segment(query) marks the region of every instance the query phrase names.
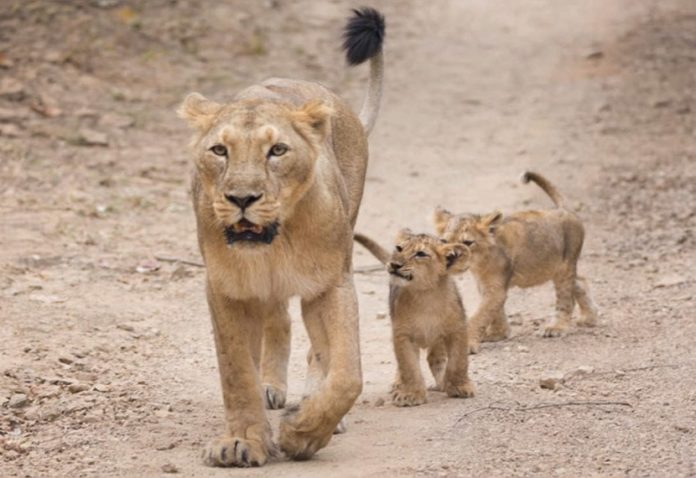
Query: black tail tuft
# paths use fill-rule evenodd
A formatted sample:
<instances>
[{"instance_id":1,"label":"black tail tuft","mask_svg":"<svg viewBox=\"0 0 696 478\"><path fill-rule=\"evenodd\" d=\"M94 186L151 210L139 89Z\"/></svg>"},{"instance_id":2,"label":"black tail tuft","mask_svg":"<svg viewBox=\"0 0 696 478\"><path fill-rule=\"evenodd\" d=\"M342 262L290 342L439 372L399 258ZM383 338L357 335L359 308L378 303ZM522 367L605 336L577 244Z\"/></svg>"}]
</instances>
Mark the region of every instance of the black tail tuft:
<instances>
[{"instance_id":1,"label":"black tail tuft","mask_svg":"<svg viewBox=\"0 0 696 478\"><path fill-rule=\"evenodd\" d=\"M385 20L383 15L375 9L370 7L364 7L353 10L354 14L348 21L343 36L344 39L343 46L346 52L347 61L351 65L358 65L378 54L381 50L385 35Z\"/></svg>"}]
</instances>

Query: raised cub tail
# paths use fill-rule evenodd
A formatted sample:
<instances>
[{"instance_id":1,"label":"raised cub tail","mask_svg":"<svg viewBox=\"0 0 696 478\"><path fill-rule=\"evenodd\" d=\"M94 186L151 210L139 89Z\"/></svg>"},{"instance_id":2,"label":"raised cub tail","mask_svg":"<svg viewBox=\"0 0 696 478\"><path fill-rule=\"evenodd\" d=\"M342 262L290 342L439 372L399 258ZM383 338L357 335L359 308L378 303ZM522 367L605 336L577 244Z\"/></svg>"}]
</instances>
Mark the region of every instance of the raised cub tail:
<instances>
[{"instance_id":1,"label":"raised cub tail","mask_svg":"<svg viewBox=\"0 0 696 478\"><path fill-rule=\"evenodd\" d=\"M348 63L352 66L357 65L370 59L370 74L368 84L368 90L359 115L360 120L368 136L376 121L379 110L383 88L383 56L382 47L385 35L385 20L383 15L374 8L363 7L353 10L353 16L349 19L344 31L344 40L343 45Z\"/></svg>"},{"instance_id":2,"label":"raised cub tail","mask_svg":"<svg viewBox=\"0 0 696 478\"><path fill-rule=\"evenodd\" d=\"M552 200L557 207L562 208L564 207L564 198L552 184L544 177L538 173L527 171L522 175L521 179L524 184L528 183L531 181L537 184Z\"/></svg>"},{"instance_id":3,"label":"raised cub tail","mask_svg":"<svg viewBox=\"0 0 696 478\"><path fill-rule=\"evenodd\" d=\"M362 234L358 233L354 233L354 240L363 246L375 256L382 264L386 264L389 260L390 256L389 252L383 248L373 240Z\"/></svg>"}]
</instances>

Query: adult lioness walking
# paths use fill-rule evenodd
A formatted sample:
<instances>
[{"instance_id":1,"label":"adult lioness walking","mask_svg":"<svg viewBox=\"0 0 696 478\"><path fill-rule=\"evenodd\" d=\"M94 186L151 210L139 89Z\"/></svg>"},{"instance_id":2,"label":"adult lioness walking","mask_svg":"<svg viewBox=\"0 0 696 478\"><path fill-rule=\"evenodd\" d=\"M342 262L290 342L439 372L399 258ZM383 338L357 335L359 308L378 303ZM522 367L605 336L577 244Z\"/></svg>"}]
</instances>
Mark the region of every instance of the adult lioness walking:
<instances>
[{"instance_id":1,"label":"adult lioness walking","mask_svg":"<svg viewBox=\"0 0 696 478\"><path fill-rule=\"evenodd\" d=\"M362 388L356 297L352 277L352 232L362 197L368 153L366 137L376 120L382 91L384 18L373 8L356 9L345 30L344 45L350 65L370 60L371 72L367 94L359 119L338 96L316 83L274 78L240 92L232 103L221 105L192 92L178 110L197 132L193 144L196 166L192 186L200 249L207 268L207 296L212 319L225 407L227 428L223 436L209 444L203 453L206 464L221 466L262 466L276 450L263 404L276 409L284 405L290 328L287 306L290 296L301 296L302 315L311 343L310 376L321 378L299 407L286 413L280 425L279 446L290 458L307 459L328 443L337 424L354 403Z\"/></svg>"}]
</instances>

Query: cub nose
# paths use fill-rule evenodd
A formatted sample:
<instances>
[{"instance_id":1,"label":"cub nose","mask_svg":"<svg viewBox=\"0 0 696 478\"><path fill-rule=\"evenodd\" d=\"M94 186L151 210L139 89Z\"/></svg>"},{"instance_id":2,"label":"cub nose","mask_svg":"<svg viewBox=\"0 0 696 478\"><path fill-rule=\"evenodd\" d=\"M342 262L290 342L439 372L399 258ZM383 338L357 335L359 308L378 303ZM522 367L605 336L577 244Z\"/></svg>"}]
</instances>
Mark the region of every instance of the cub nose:
<instances>
[{"instance_id":1,"label":"cub nose","mask_svg":"<svg viewBox=\"0 0 696 478\"><path fill-rule=\"evenodd\" d=\"M262 194L256 195L236 196L232 194L226 194L225 197L228 201L238 206L241 210L245 210L249 206L260 199L262 196Z\"/></svg>"},{"instance_id":2,"label":"cub nose","mask_svg":"<svg viewBox=\"0 0 696 478\"><path fill-rule=\"evenodd\" d=\"M393 270L398 270L404 265L394 262L390 262L389 265L389 267Z\"/></svg>"}]
</instances>

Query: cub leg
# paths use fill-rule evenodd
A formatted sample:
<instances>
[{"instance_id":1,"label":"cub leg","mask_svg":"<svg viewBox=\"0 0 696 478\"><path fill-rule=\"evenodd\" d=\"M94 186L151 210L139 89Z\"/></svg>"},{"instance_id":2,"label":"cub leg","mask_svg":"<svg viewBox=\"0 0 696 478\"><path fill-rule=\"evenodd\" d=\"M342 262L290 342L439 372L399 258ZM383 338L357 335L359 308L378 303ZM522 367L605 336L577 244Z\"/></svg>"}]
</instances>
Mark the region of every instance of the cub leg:
<instances>
[{"instance_id":1,"label":"cub leg","mask_svg":"<svg viewBox=\"0 0 696 478\"><path fill-rule=\"evenodd\" d=\"M469 321L468 325L469 347L469 353L475 354L479 352L480 347L480 343L486 336L486 330L495 322L499 323L504 322L507 326L507 319L505 315L504 307L506 299L506 290L498 285L487 288L482 288L482 301L478 309Z\"/></svg>"},{"instance_id":2,"label":"cub leg","mask_svg":"<svg viewBox=\"0 0 696 478\"><path fill-rule=\"evenodd\" d=\"M431 388L431 390L444 391L444 377L447 360L447 349L444 340L439 340L430 348L428 350L427 360L432 374L435 381L435 386Z\"/></svg>"},{"instance_id":3,"label":"cub leg","mask_svg":"<svg viewBox=\"0 0 696 478\"><path fill-rule=\"evenodd\" d=\"M334 431L342 418L350 409L362 390L362 380L359 345L357 300L351 274L347 272L340 284L326 291L318 297L302 301L303 317L314 353L327 362L327 373L318 390L305 398L297 409L290 410L281 421L279 439L281 449L291 458L300 460L310 458L315 452L328 444Z\"/></svg>"},{"instance_id":4,"label":"cub leg","mask_svg":"<svg viewBox=\"0 0 696 478\"><path fill-rule=\"evenodd\" d=\"M481 340L485 342L494 342L507 339L510 335L510 326L504 308L504 304L503 304L492 320L486 331L485 335Z\"/></svg>"},{"instance_id":5,"label":"cub leg","mask_svg":"<svg viewBox=\"0 0 696 478\"><path fill-rule=\"evenodd\" d=\"M573 293L579 307L581 316L578 322L578 326L591 327L596 326L597 318L597 310L589 294L589 292L586 279L578 276L575 281Z\"/></svg>"},{"instance_id":6,"label":"cub leg","mask_svg":"<svg viewBox=\"0 0 696 478\"><path fill-rule=\"evenodd\" d=\"M291 333L291 321L287 309L289 305L285 302L269 311L264 320L264 328L261 358L261 373L266 409L278 409L285 407L287 388L287 370L290 351Z\"/></svg>"},{"instance_id":7,"label":"cub leg","mask_svg":"<svg viewBox=\"0 0 696 478\"><path fill-rule=\"evenodd\" d=\"M462 398L473 397L475 392L475 388L468 375L468 355L467 344L469 343L466 324L463 322L445 338L445 342L448 354L448 358L444 381L444 391L451 397L458 397Z\"/></svg>"},{"instance_id":8,"label":"cub leg","mask_svg":"<svg viewBox=\"0 0 696 478\"><path fill-rule=\"evenodd\" d=\"M392 389L392 400L393 404L400 407L409 406L416 406L426 402L426 389L424 380L420 370L419 357L419 347L414 343L409 335L399 333L397 329L393 330L393 342L398 370L398 377Z\"/></svg>"},{"instance_id":9,"label":"cub leg","mask_svg":"<svg viewBox=\"0 0 696 478\"><path fill-rule=\"evenodd\" d=\"M254 358L259 352L252 350L255 346L253 337L261 337L263 320L262 307L258 302L234 301L215 291L209 284L207 290L208 301L211 314L224 402L227 429L224 435L208 444L203 453L204 463L210 466L237 466L241 467L258 466L265 464L268 458L275 453L270 425L266 417L257 370Z\"/></svg>"},{"instance_id":10,"label":"cub leg","mask_svg":"<svg viewBox=\"0 0 696 478\"><path fill-rule=\"evenodd\" d=\"M554 317L548 321L543 332L543 337L558 337L565 333L569 327L573 308L574 308L574 299L573 295L575 283L575 275L574 270L561 274L554 279L554 283L556 294L556 313Z\"/></svg>"}]
</instances>

